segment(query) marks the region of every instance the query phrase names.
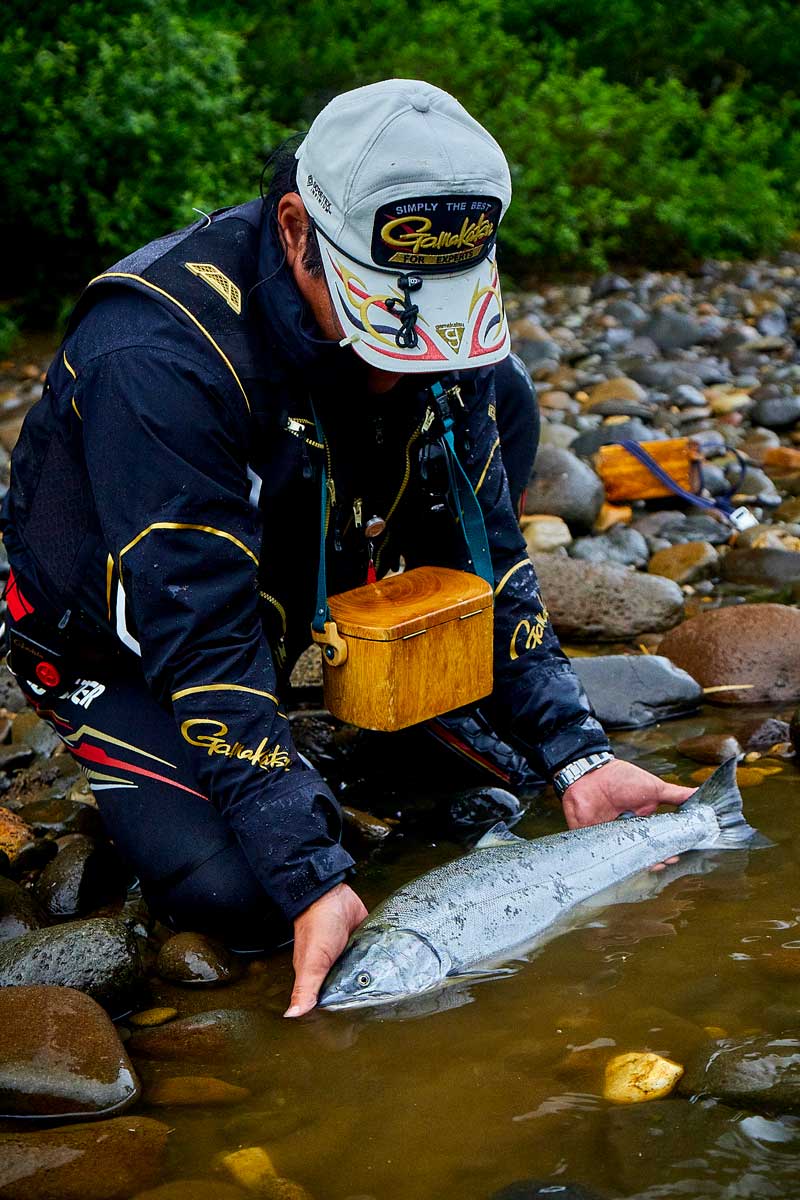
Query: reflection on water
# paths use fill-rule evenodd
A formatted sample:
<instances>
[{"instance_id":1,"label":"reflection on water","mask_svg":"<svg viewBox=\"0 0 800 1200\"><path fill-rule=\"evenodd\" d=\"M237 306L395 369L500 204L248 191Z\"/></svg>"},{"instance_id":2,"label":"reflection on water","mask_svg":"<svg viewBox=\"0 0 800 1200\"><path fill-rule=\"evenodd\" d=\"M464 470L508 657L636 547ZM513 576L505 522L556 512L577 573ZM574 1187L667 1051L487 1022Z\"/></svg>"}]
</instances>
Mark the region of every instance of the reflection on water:
<instances>
[{"instance_id":1,"label":"reflection on water","mask_svg":"<svg viewBox=\"0 0 800 1200\"><path fill-rule=\"evenodd\" d=\"M560 937L520 955L509 974L459 981L396 1011L317 1013L298 1023L281 1020L279 1004L291 981L288 955L249 983L248 1004L267 1014L263 1035L242 1060L228 1065L226 1076L251 1088L252 1099L236 1111L168 1112L174 1126L172 1174L212 1177L214 1154L244 1145L265 1144L281 1175L300 1181L317 1200L443 1200L483 1200L518 1179L579 1183L601 1196L652 1200L679 1197L726 1199L800 1195L800 1117L738 1110L709 1099L678 1096L642 1105L614 1106L601 1099L604 1064L612 1054L651 1049L685 1064L760 1035L795 1037L800 993L800 892L797 887L798 769L786 761L779 772L743 793L749 821L777 844L759 853L691 854L665 872L637 881L639 895L618 891L613 906L584 911ZM753 719L751 711L672 722L648 734L625 735L627 756L688 778L695 767L670 749L683 737ZM405 841L378 861L361 889L369 906L418 873L460 852L456 845ZM551 814L526 818L516 831L527 838L555 831L559 818ZM214 994L207 1007L237 1004L235 987Z\"/></svg>"}]
</instances>

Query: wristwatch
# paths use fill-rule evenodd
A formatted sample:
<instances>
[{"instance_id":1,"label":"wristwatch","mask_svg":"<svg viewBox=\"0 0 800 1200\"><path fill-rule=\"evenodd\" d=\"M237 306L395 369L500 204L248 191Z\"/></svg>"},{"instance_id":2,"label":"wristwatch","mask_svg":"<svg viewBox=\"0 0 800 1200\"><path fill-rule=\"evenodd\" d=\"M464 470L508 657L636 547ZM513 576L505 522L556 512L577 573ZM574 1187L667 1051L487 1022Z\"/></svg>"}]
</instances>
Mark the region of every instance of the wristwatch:
<instances>
[{"instance_id":1,"label":"wristwatch","mask_svg":"<svg viewBox=\"0 0 800 1200\"><path fill-rule=\"evenodd\" d=\"M613 760L614 756L611 752L597 752L575 760L559 770L553 777L553 786L560 800L570 785L585 775L595 770Z\"/></svg>"}]
</instances>

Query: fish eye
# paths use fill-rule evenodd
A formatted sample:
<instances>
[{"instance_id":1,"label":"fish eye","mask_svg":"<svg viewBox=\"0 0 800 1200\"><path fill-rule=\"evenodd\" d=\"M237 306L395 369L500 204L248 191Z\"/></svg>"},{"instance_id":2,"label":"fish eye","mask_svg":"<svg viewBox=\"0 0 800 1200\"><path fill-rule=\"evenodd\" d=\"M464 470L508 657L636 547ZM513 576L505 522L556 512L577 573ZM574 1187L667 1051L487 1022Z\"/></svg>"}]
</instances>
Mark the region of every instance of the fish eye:
<instances>
[{"instance_id":1,"label":"fish eye","mask_svg":"<svg viewBox=\"0 0 800 1200\"><path fill-rule=\"evenodd\" d=\"M356 978L356 981L359 987L365 988L371 985L372 979L369 973L365 972L360 972Z\"/></svg>"}]
</instances>

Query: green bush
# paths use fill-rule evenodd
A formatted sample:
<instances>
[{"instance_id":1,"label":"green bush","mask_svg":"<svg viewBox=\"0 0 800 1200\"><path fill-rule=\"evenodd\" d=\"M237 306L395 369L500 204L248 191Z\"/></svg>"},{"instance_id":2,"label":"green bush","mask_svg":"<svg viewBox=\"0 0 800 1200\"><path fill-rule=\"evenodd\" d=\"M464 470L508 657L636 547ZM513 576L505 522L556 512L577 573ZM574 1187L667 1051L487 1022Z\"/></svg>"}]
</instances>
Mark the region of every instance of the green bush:
<instances>
[{"instance_id":1,"label":"green bush","mask_svg":"<svg viewBox=\"0 0 800 1200\"><path fill-rule=\"evenodd\" d=\"M31 8L16 0L7 9L0 55L6 94L0 117L0 175L6 187L0 227L6 247L5 295L26 301L28 314L48 315L93 272L160 233L193 220L192 208L215 208L254 195L263 154L286 133L305 126L335 93L391 75L427 78L452 92L495 134L509 156L516 195L500 239L507 267L600 268L614 258L652 264L771 252L797 227L800 212L800 108L794 75L800 42L800 7L786 0L733 0L723 8L703 0L516 0L400 0L368 21L351 0L275 0L267 6L232 0L79 0L65 5L46 0Z\"/></svg>"}]
</instances>

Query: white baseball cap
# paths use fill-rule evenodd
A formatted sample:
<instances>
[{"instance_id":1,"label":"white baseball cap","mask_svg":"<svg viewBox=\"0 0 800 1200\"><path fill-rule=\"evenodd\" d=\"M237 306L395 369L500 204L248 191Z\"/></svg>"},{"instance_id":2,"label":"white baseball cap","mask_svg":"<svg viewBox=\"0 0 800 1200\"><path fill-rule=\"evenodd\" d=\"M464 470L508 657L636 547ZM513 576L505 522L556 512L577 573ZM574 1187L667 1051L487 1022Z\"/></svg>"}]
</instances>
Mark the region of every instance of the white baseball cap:
<instances>
[{"instance_id":1,"label":"white baseball cap","mask_svg":"<svg viewBox=\"0 0 800 1200\"><path fill-rule=\"evenodd\" d=\"M406 373L467 369L498 363L509 354L510 343L495 257L496 231L511 198L510 174L503 152L488 132L448 93L423 81L391 79L356 89L334 98L315 119L297 152L297 189L317 232L326 280L346 341L367 362L384 370Z\"/></svg>"}]
</instances>

